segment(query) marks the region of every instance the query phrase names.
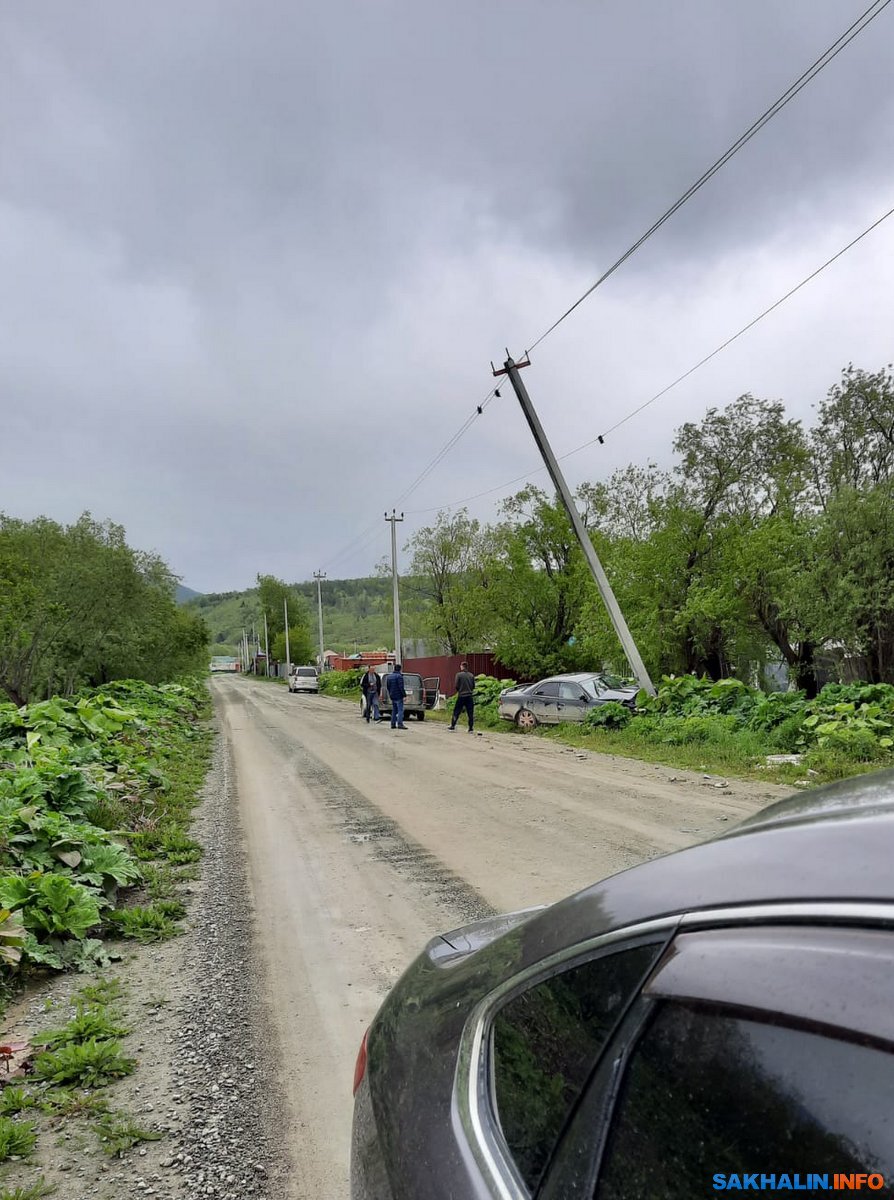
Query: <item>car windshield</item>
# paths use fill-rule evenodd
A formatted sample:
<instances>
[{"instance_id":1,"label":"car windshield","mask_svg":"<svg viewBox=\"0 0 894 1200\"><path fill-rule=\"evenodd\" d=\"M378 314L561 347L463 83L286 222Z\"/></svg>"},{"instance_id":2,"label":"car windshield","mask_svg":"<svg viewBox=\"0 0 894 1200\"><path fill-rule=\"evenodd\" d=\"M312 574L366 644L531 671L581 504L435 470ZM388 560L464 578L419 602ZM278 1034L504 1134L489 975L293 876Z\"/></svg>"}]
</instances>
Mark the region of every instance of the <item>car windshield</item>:
<instances>
[{"instance_id":1,"label":"car windshield","mask_svg":"<svg viewBox=\"0 0 894 1200\"><path fill-rule=\"evenodd\" d=\"M591 697L599 697L608 689L615 689L623 687L625 683L617 677L610 675L601 675L592 678L580 681L583 688Z\"/></svg>"},{"instance_id":2,"label":"car windshield","mask_svg":"<svg viewBox=\"0 0 894 1200\"><path fill-rule=\"evenodd\" d=\"M629 681L617 675L606 673L600 676L601 685L611 689L622 689L629 686Z\"/></svg>"}]
</instances>

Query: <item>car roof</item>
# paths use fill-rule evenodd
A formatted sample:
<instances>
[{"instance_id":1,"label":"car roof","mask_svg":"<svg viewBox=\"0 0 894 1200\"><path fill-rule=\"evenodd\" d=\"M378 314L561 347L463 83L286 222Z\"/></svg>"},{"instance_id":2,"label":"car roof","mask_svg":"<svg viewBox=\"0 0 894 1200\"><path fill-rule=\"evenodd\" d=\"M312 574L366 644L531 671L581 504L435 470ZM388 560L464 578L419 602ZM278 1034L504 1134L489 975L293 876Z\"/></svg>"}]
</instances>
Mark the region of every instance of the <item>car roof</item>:
<instances>
[{"instance_id":1,"label":"car roof","mask_svg":"<svg viewBox=\"0 0 894 1200\"><path fill-rule=\"evenodd\" d=\"M602 679L610 672L597 671L595 672L587 672L567 673L551 676L541 680L537 681L538 683L553 682L575 682L580 683L595 679Z\"/></svg>"},{"instance_id":2,"label":"car roof","mask_svg":"<svg viewBox=\"0 0 894 1200\"><path fill-rule=\"evenodd\" d=\"M603 933L660 917L717 909L821 902L894 904L894 879L890 864L890 848L894 841L894 769L825 786L778 802L733 829L699 845L658 857L609 877L543 911L526 926L540 956Z\"/></svg>"}]
</instances>

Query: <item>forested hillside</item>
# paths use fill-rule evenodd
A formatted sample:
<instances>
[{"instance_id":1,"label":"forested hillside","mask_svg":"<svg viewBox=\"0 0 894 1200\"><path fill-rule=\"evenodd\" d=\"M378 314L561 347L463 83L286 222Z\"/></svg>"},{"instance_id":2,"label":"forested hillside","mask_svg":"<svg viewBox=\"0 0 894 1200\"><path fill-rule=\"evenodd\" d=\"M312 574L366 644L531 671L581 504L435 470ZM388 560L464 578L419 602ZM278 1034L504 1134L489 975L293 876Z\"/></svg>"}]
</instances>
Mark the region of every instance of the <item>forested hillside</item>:
<instances>
[{"instance_id":1,"label":"forested hillside","mask_svg":"<svg viewBox=\"0 0 894 1200\"><path fill-rule=\"evenodd\" d=\"M326 648L346 653L390 647L393 640L392 594L390 577L371 577L357 579L324 581L322 588L324 639ZM203 595L189 601L186 607L200 614L208 625L213 649L219 653L236 653L243 626L248 630L260 617L261 610L258 587L242 591ZM420 636L418 614L420 607L419 590L413 578L401 579L402 627L404 639ZM291 584L290 589L304 599L315 644L317 637L317 590L315 582Z\"/></svg>"}]
</instances>

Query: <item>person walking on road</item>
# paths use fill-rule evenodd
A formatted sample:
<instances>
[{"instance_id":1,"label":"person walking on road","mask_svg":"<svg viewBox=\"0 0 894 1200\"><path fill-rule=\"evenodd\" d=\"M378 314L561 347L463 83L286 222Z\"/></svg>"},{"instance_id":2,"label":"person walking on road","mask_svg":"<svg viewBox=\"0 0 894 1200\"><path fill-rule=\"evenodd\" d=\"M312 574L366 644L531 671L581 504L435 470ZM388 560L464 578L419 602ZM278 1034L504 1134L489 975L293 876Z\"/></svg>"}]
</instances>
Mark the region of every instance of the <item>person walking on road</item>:
<instances>
[{"instance_id":1,"label":"person walking on road","mask_svg":"<svg viewBox=\"0 0 894 1200\"><path fill-rule=\"evenodd\" d=\"M386 677L385 686L391 701L391 728L404 730L408 729L404 722L404 703L406 691L401 665L397 663L390 674Z\"/></svg>"},{"instance_id":2,"label":"person walking on road","mask_svg":"<svg viewBox=\"0 0 894 1200\"><path fill-rule=\"evenodd\" d=\"M374 666L370 665L368 671L364 675L361 681L361 691L365 702L363 715L368 724L373 714L376 722L381 721L381 714L379 704L379 695L381 687L381 678L375 670Z\"/></svg>"},{"instance_id":3,"label":"person walking on road","mask_svg":"<svg viewBox=\"0 0 894 1200\"><path fill-rule=\"evenodd\" d=\"M475 682L474 677L469 670L467 662L461 662L460 669L455 678L455 699L453 713L449 729L453 731L462 712L467 712L468 728L469 733L474 733L474 696Z\"/></svg>"}]
</instances>

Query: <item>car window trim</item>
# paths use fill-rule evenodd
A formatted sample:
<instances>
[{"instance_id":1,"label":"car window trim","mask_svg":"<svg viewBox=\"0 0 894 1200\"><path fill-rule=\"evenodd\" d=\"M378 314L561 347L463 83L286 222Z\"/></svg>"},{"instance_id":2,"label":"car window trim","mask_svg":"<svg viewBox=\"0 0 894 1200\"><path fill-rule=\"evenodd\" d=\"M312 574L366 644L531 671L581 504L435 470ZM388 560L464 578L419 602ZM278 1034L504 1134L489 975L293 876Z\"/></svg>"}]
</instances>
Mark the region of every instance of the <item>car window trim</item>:
<instances>
[{"instance_id":1,"label":"car window trim","mask_svg":"<svg viewBox=\"0 0 894 1200\"><path fill-rule=\"evenodd\" d=\"M639 1042L656 1008L656 1001L640 992L628 1005L568 1118L546 1169L542 1183L537 1193L538 1200L561 1200L562 1192L556 1193L556 1187L567 1187L570 1173L587 1176L579 1189L580 1194L592 1196L595 1190L622 1083L632 1054ZM562 1170L563 1161L575 1143L575 1128L582 1120L586 1128L592 1128L594 1116L599 1125L588 1156L580 1161L577 1170Z\"/></svg>"},{"instance_id":2,"label":"car window trim","mask_svg":"<svg viewBox=\"0 0 894 1200\"><path fill-rule=\"evenodd\" d=\"M521 971L495 989L477 1005L466 1024L461 1038L454 1084L454 1109L474 1158L493 1194L503 1200L529 1200L531 1194L521 1177L495 1121L490 1119L490 1073L487 1069L491 1043L490 1032L493 1018L502 1006L517 995L565 969L590 961L596 952L614 945L621 951L627 943L640 944L651 936L663 935L668 942L679 924L679 915L675 914L610 931L556 953Z\"/></svg>"},{"instance_id":3,"label":"car window trim","mask_svg":"<svg viewBox=\"0 0 894 1200\"><path fill-rule=\"evenodd\" d=\"M462 1032L454 1077L453 1112L471 1155L492 1195L500 1200L530 1200L531 1195L507 1151L501 1147L502 1136L488 1119L489 1087L488 1059L490 1038L485 1036L492 1015L504 1000L558 971L564 965L592 957L592 951L616 943L622 943L652 932L740 925L749 923L796 922L862 923L894 928L894 903L850 901L785 901L777 903L743 904L680 912L611 930L556 953L528 967L484 997L471 1013Z\"/></svg>"}]
</instances>

